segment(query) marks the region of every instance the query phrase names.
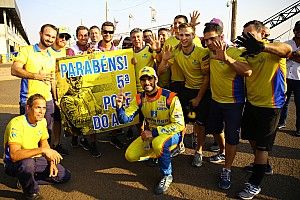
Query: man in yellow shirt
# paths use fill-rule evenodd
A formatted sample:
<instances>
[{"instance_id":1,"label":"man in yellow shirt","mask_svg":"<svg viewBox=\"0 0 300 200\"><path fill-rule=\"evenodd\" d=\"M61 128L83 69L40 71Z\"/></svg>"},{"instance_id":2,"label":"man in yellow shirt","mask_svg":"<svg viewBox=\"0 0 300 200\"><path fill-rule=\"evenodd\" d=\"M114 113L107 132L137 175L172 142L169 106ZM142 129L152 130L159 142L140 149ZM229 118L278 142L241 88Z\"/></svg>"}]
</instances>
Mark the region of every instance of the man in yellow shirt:
<instances>
[{"instance_id":1,"label":"man in yellow shirt","mask_svg":"<svg viewBox=\"0 0 300 200\"><path fill-rule=\"evenodd\" d=\"M20 184L21 184L25 199L40 199L39 188L38 184L43 184L60 183L68 181L71 176L70 172L67 170L60 164L61 156L57 151L51 149L47 140L49 136L47 129L47 123L44 117L46 110L46 100L41 94L34 94L28 98L26 106L26 114L13 118L6 127L4 138L4 161L5 173L13 177L17 177Z\"/></svg>"},{"instance_id":2,"label":"man in yellow shirt","mask_svg":"<svg viewBox=\"0 0 300 200\"><path fill-rule=\"evenodd\" d=\"M253 173L242 191L238 193L238 196L243 199L251 199L261 191L260 185L264 177L268 161L268 154L272 149L276 136L277 127L280 116L281 109L285 102L286 80L286 58L289 57L292 51L291 46L285 43L276 42L270 43L263 39L264 35L263 29L264 25L260 21L254 20L246 23L243 28L243 37L238 37L238 41L236 43L246 48L246 50L243 54L251 67L252 75L246 78L246 82L247 100L244 111L241 128L241 137L248 140L253 148L255 155L253 169Z\"/></svg>"},{"instance_id":3,"label":"man in yellow shirt","mask_svg":"<svg viewBox=\"0 0 300 200\"><path fill-rule=\"evenodd\" d=\"M185 80L184 88L182 88L179 95L183 107L186 123L188 120L187 116L188 112L188 108L191 104L195 109L197 116L196 122L194 127L194 131L197 136L198 147L193 160L192 165L198 167L202 166L202 147L204 146L205 138L205 128L207 121L208 112L211 96L209 88L209 50L201 47L197 47L193 42L195 35L195 30L193 26L187 23L179 24L179 32L180 44L176 46L174 50L169 46L167 46L162 58L162 61L159 67L159 72L165 70L174 65L181 70Z\"/></svg>"},{"instance_id":4,"label":"man in yellow shirt","mask_svg":"<svg viewBox=\"0 0 300 200\"><path fill-rule=\"evenodd\" d=\"M20 78L22 78L21 82L20 93L20 114L25 114L26 102L28 97L34 94L39 93L44 96L47 102L47 110L45 116L47 121L48 131L50 135L52 134L53 118L54 106L52 96L53 91L55 82L54 80L55 74L55 62L49 51L49 47L53 45L57 35L57 29L54 25L46 24L41 27L40 33L40 42L34 45L27 46L22 48L21 49L13 64L11 68L11 74Z\"/></svg>"},{"instance_id":5,"label":"man in yellow shirt","mask_svg":"<svg viewBox=\"0 0 300 200\"><path fill-rule=\"evenodd\" d=\"M244 76L250 76L252 71L245 58L240 56L242 52L240 49L232 47L227 47L226 43L224 39L223 28L219 25L215 23L205 24L203 40L210 51L210 85L212 93L212 101L211 101L207 127L206 132L209 134L220 134L225 127L225 153L223 150L210 158L210 161L214 163L218 163L225 160L225 164L222 169L219 184L220 189L229 189L231 185L231 167L236 154L237 144L239 143L239 139L242 116L245 101ZM220 146L224 147L224 143Z\"/></svg>"}]
</instances>

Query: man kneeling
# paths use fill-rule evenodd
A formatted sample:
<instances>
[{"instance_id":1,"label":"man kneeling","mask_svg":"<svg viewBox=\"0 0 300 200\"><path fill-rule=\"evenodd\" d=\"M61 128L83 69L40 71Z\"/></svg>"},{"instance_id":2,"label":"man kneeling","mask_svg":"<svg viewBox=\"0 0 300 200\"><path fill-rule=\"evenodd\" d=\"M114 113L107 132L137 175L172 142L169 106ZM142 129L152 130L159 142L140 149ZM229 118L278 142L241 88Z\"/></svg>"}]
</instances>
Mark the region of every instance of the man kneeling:
<instances>
[{"instance_id":1,"label":"man kneeling","mask_svg":"<svg viewBox=\"0 0 300 200\"><path fill-rule=\"evenodd\" d=\"M144 92L137 94L136 99L131 102L128 108L124 109L123 104L126 96L121 92L116 99L118 119L120 123L127 123L132 121L137 114L142 114L146 123L150 127L145 127L140 136L134 141L130 145L126 151L125 156L128 161L132 162L145 160L151 158L158 158L160 172L162 173L163 177L155 188L155 194L161 194L166 192L173 180L172 174L171 155L171 149L175 147L181 141L181 133L185 127L184 118L179 100L175 93L168 91L157 86L157 76L153 68L149 67L144 67L139 72L139 79Z\"/></svg>"},{"instance_id":2,"label":"man kneeling","mask_svg":"<svg viewBox=\"0 0 300 200\"><path fill-rule=\"evenodd\" d=\"M38 184L42 184L61 183L69 180L71 176L70 172L61 165L59 163L62 158L60 154L56 151L51 149L47 140L49 136L47 129L47 123L44 117L46 110L46 100L41 94L34 94L28 98L26 108L26 114L13 118L6 127L4 138L4 159L5 173L13 177L17 177L23 191L25 199L40 199L42 198L39 192L39 188Z\"/></svg>"}]
</instances>

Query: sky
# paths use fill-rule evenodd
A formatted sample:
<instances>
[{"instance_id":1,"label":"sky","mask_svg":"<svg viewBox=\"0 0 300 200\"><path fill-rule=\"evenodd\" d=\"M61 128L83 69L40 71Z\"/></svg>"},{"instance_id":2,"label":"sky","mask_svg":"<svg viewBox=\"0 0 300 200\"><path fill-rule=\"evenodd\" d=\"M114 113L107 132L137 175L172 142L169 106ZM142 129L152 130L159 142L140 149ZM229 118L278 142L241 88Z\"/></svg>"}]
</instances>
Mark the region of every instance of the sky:
<instances>
[{"instance_id":1,"label":"sky","mask_svg":"<svg viewBox=\"0 0 300 200\"><path fill-rule=\"evenodd\" d=\"M183 14L189 17L190 13L195 10L200 11L200 24L197 28L196 32L198 36L202 36L203 25L208 22L213 18L218 18L222 20L224 24L224 31L225 37L230 38L231 3L227 0L107 0L107 19L112 22L117 21L116 33L123 33L128 32L133 28L139 27L143 29L160 25L171 24L175 16L179 14ZM106 0L53 0L49 1L41 0L15 0L19 9L21 17L21 21L31 43L32 44L39 41L39 36L38 32L43 24L50 23L58 26L68 26L71 34L74 35L77 26L82 25L89 27L96 25L100 27L103 22L106 21ZM242 26L249 21L255 19L262 21L272 16L298 0L237 0L237 34L239 35L242 31ZM277 26L271 30L271 38L275 38L283 33L289 31L280 38L281 42L293 37L293 32L288 30L292 29L296 21L300 20L300 12L299 14ZM156 13L156 22L151 22L151 8L155 9ZM128 18L130 14L133 18Z\"/></svg>"}]
</instances>

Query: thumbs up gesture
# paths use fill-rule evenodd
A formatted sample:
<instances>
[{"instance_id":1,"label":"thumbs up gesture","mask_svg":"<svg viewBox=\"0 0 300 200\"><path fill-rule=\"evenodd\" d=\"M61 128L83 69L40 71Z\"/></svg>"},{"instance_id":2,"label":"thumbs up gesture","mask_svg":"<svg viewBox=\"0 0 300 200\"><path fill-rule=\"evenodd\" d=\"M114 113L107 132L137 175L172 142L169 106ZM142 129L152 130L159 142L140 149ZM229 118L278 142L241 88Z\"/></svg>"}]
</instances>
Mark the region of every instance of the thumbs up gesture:
<instances>
[{"instance_id":1,"label":"thumbs up gesture","mask_svg":"<svg viewBox=\"0 0 300 200\"><path fill-rule=\"evenodd\" d=\"M116 100L116 104L117 108L121 108L123 105L125 99L126 101L126 97L125 94L123 90L123 86L122 89L121 87L118 96L117 94Z\"/></svg>"}]
</instances>

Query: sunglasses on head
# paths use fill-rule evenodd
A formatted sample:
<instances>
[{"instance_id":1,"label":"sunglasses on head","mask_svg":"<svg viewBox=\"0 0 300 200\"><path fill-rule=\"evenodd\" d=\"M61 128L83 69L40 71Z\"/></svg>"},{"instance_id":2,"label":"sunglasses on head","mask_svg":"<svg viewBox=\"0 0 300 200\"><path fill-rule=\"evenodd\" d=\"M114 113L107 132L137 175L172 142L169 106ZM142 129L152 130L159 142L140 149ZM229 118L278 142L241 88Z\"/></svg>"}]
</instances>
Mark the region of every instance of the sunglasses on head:
<instances>
[{"instance_id":1,"label":"sunglasses on head","mask_svg":"<svg viewBox=\"0 0 300 200\"><path fill-rule=\"evenodd\" d=\"M102 30L103 35L104 34L109 34L107 33L111 34L114 34L114 31Z\"/></svg>"},{"instance_id":2,"label":"sunglasses on head","mask_svg":"<svg viewBox=\"0 0 300 200\"><path fill-rule=\"evenodd\" d=\"M65 40L69 40L70 38L70 36L66 34L62 33L63 34L59 34L59 38L61 39L65 38Z\"/></svg>"}]
</instances>

